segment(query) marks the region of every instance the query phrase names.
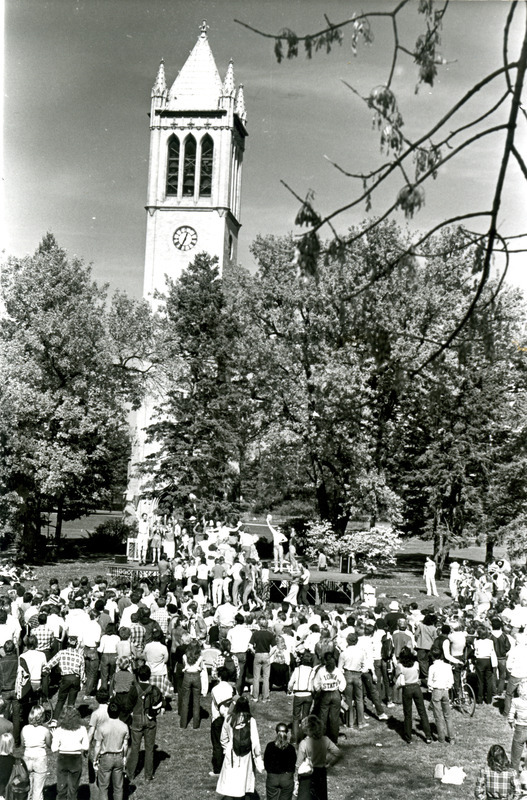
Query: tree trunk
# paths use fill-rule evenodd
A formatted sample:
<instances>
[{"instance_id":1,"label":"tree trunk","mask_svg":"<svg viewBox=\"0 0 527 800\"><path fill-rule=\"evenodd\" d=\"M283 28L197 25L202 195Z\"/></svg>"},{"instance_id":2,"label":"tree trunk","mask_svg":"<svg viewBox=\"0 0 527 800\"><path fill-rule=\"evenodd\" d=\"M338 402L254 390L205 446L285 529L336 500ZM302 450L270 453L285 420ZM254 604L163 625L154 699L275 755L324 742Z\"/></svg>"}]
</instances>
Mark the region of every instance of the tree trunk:
<instances>
[{"instance_id":1,"label":"tree trunk","mask_svg":"<svg viewBox=\"0 0 527 800\"><path fill-rule=\"evenodd\" d=\"M494 553L495 539L491 535L487 534L486 541L486 550L485 563L490 564L494 559Z\"/></svg>"},{"instance_id":2,"label":"tree trunk","mask_svg":"<svg viewBox=\"0 0 527 800\"><path fill-rule=\"evenodd\" d=\"M437 567L437 575L438 579L442 578L445 561L449 553L450 541L450 536L448 531L443 526L439 525L434 520L434 550L433 557Z\"/></svg>"},{"instance_id":3,"label":"tree trunk","mask_svg":"<svg viewBox=\"0 0 527 800\"><path fill-rule=\"evenodd\" d=\"M55 533L55 545L57 548L60 544L60 541L62 533L63 513L63 498L59 498L57 505L57 511Z\"/></svg>"}]
</instances>

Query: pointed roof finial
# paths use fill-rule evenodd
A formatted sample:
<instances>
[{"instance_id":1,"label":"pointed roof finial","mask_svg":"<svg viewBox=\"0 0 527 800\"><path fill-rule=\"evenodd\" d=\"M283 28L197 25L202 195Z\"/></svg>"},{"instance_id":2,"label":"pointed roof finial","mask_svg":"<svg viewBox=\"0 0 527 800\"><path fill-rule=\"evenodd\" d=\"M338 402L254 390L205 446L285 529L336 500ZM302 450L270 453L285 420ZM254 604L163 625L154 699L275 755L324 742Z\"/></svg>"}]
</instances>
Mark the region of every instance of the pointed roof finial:
<instances>
[{"instance_id":1,"label":"pointed roof finial","mask_svg":"<svg viewBox=\"0 0 527 800\"><path fill-rule=\"evenodd\" d=\"M247 117L244 96L243 88L243 84L240 84L236 97L235 112L238 116L241 121L245 124Z\"/></svg>"},{"instance_id":2,"label":"pointed roof finial","mask_svg":"<svg viewBox=\"0 0 527 800\"><path fill-rule=\"evenodd\" d=\"M226 74L225 79L223 83L222 95L229 97L235 97L235 89L234 74L233 61L231 58Z\"/></svg>"},{"instance_id":3,"label":"pointed roof finial","mask_svg":"<svg viewBox=\"0 0 527 800\"><path fill-rule=\"evenodd\" d=\"M152 89L152 97L161 96L161 97L165 95L167 91L164 63L164 59L161 59L155 83Z\"/></svg>"},{"instance_id":4,"label":"pointed roof finial","mask_svg":"<svg viewBox=\"0 0 527 800\"><path fill-rule=\"evenodd\" d=\"M211 27L207 24L207 20L203 20L200 26L200 35L203 39L207 37L207 30Z\"/></svg>"}]
</instances>

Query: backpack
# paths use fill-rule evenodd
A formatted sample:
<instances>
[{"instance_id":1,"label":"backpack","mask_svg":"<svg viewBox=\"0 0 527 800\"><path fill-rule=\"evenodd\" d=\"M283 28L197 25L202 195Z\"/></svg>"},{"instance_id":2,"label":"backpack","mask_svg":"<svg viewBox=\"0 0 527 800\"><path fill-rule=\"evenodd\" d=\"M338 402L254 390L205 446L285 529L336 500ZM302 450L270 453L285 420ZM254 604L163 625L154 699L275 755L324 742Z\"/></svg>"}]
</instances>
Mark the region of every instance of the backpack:
<instances>
[{"instance_id":1,"label":"backpack","mask_svg":"<svg viewBox=\"0 0 527 800\"><path fill-rule=\"evenodd\" d=\"M148 720L155 720L162 706L163 700L161 692L157 686L149 685L143 690L138 682L136 685L141 706L139 713L140 720L140 724L145 725ZM134 719L137 712L137 704L134 710Z\"/></svg>"},{"instance_id":2,"label":"backpack","mask_svg":"<svg viewBox=\"0 0 527 800\"><path fill-rule=\"evenodd\" d=\"M391 637L387 633L382 637L381 644L381 659L385 661L389 661L392 657L394 650L393 642Z\"/></svg>"},{"instance_id":3,"label":"backpack","mask_svg":"<svg viewBox=\"0 0 527 800\"><path fill-rule=\"evenodd\" d=\"M30 789L30 782L29 775L24 759L16 757L14 761L10 777L5 790L5 796L6 800L27 800Z\"/></svg>"},{"instance_id":4,"label":"backpack","mask_svg":"<svg viewBox=\"0 0 527 800\"><path fill-rule=\"evenodd\" d=\"M227 671L228 675L225 679L228 681L234 681L237 679L237 675L235 663L232 655L228 653L224 653L224 663L222 668Z\"/></svg>"},{"instance_id":5,"label":"backpack","mask_svg":"<svg viewBox=\"0 0 527 800\"><path fill-rule=\"evenodd\" d=\"M494 643L494 647L498 658L505 658L511 647L510 641L506 634L502 634L497 637L493 635L491 637Z\"/></svg>"},{"instance_id":6,"label":"backpack","mask_svg":"<svg viewBox=\"0 0 527 800\"><path fill-rule=\"evenodd\" d=\"M251 752L252 748L250 726L249 719L242 726L233 728L233 752L240 757L247 755Z\"/></svg>"}]
</instances>

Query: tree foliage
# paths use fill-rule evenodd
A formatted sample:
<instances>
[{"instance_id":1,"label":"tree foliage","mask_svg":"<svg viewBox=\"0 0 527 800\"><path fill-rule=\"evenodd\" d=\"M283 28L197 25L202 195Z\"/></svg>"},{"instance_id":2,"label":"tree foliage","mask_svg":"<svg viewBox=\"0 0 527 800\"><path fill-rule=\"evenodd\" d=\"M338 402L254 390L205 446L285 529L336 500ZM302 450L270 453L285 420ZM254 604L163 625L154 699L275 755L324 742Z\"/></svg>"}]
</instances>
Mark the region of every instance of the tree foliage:
<instances>
[{"instance_id":1,"label":"tree foliage","mask_svg":"<svg viewBox=\"0 0 527 800\"><path fill-rule=\"evenodd\" d=\"M345 263L320 261L317 281L299 281L294 270L294 239L258 238L253 249L260 268L255 276L241 276L237 305L244 308L244 333L239 356L240 370L250 376L251 442L245 465L258 504L312 516L313 510L341 536L349 519L363 519L370 528L382 519L410 534L433 536L440 567L451 545L470 535L500 537L500 530L525 509L525 492L518 493L513 475L524 473L525 441L518 414L525 400L525 361L513 341L522 341L526 315L520 293L507 289L498 294L492 281L468 324L441 359L432 359L425 370L419 368L452 324L473 287L477 246L467 247L464 230L451 229L429 240L426 259L401 258L397 269L384 273L384 265L405 248L408 234L392 224L381 223L365 237L358 237ZM355 286L363 287L351 303L346 297Z\"/></svg>"},{"instance_id":2,"label":"tree foliage","mask_svg":"<svg viewBox=\"0 0 527 800\"><path fill-rule=\"evenodd\" d=\"M115 492L124 488L128 455L127 402L138 403L141 391L140 373L126 368L125 354L132 346L132 319L148 319L148 312L144 304L128 303L128 326L124 312L125 299L119 295L110 311L106 311L106 290L93 284L89 268L78 257L69 258L48 233L33 256L20 259L9 259L2 269L1 294L4 312L0 323L2 368L0 442L2 453L0 472L1 491L0 512L4 534L17 535L20 545L35 556L34 543L39 534L44 514L57 513L56 537L60 538L62 520L74 518L108 501ZM112 321L118 315L122 327L123 338L111 334Z\"/></svg>"},{"instance_id":3,"label":"tree foliage","mask_svg":"<svg viewBox=\"0 0 527 800\"><path fill-rule=\"evenodd\" d=\"M190 509L195 512L223 515L239 507L241 500L240 476L245 449L244 411L246 378L240 373L236 357L240 329L236 310L229 301L225 285L219 276L217 260L204 253L198 255L176 282L169 282L161 313L162 345L164 354L165 398L158 411L157 421L149 428L149 437L159 446L145 465L151 480L151 490L161 496L162 506L168 509Z\"/></svg>"},{"instance_id":4,"label":"tree foliage","mask_svg":"<svg viewBox=\"0 0 527 800\"><path fill-rule=\"evenodd\" d=\"M515 166L527 179L527 166L517 144L518 131L526 119L522 98L527 67L527 16L524 5L514 1L503 6L502 64L485 74L459 98L455 99L448 111L411 138L405 132L404 97L408 95L405 77L398 78L403 59L412 59L417 73L416 93L422 84L432 88L440 70L447 64L442 52L442 26L454 4L435 0L400 0L391 6L385 3L378 9L355 11L342 21L332 22L326 14L321 30L302 34L285 27L276 33L261 31L244 22L237 21L246 28L273 41L276 60L296 58L303 48L309 60L318 50L326 53L348 41L355 56L360 44L372 45L376 26L387 25L391 31L392 43L385 81L363 92L347 83L354 98L372 118L383 156L380 166L366 166L357 172L332 161L335 168L350 181L350 195L326 214L316 209L312 190L301 200L302 191L290 190L302 202L295 223L307 229L296 241L296 259L301 275L317 276L322 256L328 260L349 258L359 238L370 236L377 226L401 210L408 219L417 214L425 202L425 190L438 175L454 171L460 156L472 155L476 164L486 157L481 152L494 155L497 149L501 156L489 195L483 198L479 208L470 207L408 238L403 249L395 253L383 266L383 275L397 271L402 257L425 256L431 239L437 232L455 225L462 226L466 248L477 248L478 258L473 262L476 279L441 336L414 369L422 369L445 352L467 323L479 304L490 278L494 254L504 254L506 273L510 252L523 251L520 238L527 235L523 229L506 236L501 231L501 206ZM375 201L381 208L367 226L344 233L337 232L336 226L341 216L364 203L368 212ZM419 32L415 41L407 41L409 31L415 27L411 19L415 13L419 19ZM514 34L519 34L518 52L513 52ZM372 283L380 279L380 274L371 276ZM357 291L350 290L349 298L357 297ZM393 192L393 180L400 182Z\"/></svg>"}]
</instances>

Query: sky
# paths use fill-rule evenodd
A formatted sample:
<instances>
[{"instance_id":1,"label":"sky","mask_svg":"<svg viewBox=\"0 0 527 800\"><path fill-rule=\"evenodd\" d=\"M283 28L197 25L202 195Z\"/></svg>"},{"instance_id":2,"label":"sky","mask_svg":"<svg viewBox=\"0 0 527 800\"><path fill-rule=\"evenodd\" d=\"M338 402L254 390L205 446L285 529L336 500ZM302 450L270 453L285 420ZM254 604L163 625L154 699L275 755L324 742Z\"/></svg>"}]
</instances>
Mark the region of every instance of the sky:
<instances>
[{"instance_id":1,"label":"sky","mask_svg":"<svg viewBox=\"0 0 527 800\"><path fill-rule=\"evenodd\" d=\"M276 63L272 40L256 35L235 22L236 18L271 34L286 26L301 34L324 28L324 12L335 22L347 19L353 11L392 8L391 0L358 2L331 0L55 0L6 0L4 71L4 251L19 258L34 251L45 231L52 230L62 248L91 262L95 279L140 297L142 289L145 237L150 93L161 57L171 85L197 39L202 20L207 19L209 40L222 79L230 58L234 60L236 82L244 85L249 136L244 161L239 262L254 269L249 247L257 234L284 234L292 230L299 203L280 183L282 179L301 196L314 189L318 208L324 214L356 197L357 187L330 164L329 158L349 171L362 172L380 165L379 132L372 130L372 114L342 81L352 84L363 95L386 81L391 51L390 27L385 19L373 20L374 42L370 47L360 46L356 58L352 53L347 30L344 44L330 53ZM501 33L508 8L508 0L453 0L442 33L442 51L447 62L433 88L422 86L416 95L416 67L406 55L399 61L394 86L409 138L416 137L485 73L501 65ZM504 137L498 134L456 163L450 162L427 190L426 204L412 224L424 228L458 212L490 208ZM518 233L524 229L527 188L518 168L512 164L502 207L501 232ZM424 24L414 1L402 20L402 42L411 49ZM527 288L527 262L524 254L514 257L510 280ZM374 201L372 213L380 213L402 185L400 176ZM362 206L335 221L340 232L368 216ZM512 37L512 54L524 21L522 9ZM517 146L526 154L525 122ZM469 109L477 114L482 106L478 97ZM404 217L399 211L396 218L404 225Z\"/></svg>"}]
</instances>

